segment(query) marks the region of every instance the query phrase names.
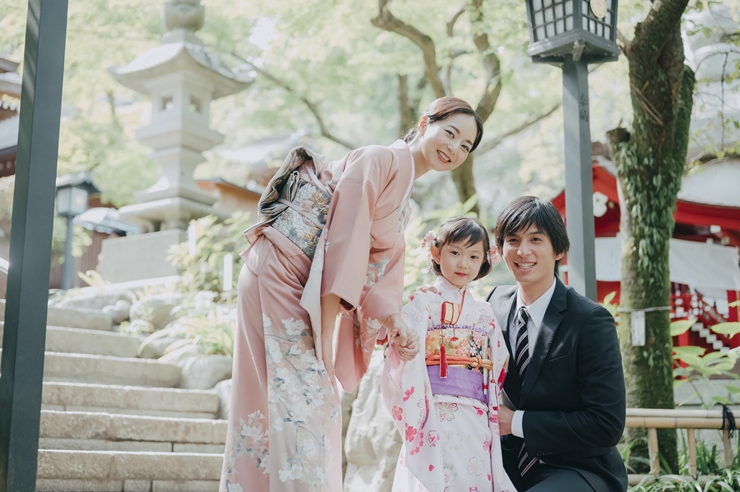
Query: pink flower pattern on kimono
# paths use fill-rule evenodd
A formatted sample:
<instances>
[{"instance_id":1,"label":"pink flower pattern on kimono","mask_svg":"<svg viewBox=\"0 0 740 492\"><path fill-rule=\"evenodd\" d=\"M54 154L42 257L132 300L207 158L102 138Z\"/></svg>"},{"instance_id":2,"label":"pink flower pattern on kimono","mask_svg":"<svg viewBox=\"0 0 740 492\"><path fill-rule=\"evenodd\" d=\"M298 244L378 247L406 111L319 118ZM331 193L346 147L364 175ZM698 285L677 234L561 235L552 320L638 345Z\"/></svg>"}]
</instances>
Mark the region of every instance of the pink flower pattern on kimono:
<instances>
[{"instance_id":1,"label":"pink flower pattern on kimono","mask_svg":"<svg viewBox=\"0 0 740 492\"><path fill-rule=\"evenodd\" d=\"M394 480L393 491L448 492L476 489L488 492L504 492L515 490L503 468L497 419L499 380L505 376L508 356L501 331L493 323L493 315L489 304L467 296L460 318L461 322L457 326L440 325L442 302L461 304L461 293L441 276L434 284L438 293L417 293L402 311L404 320L425 342L425 349L413 360L402 363L393 350L388 350L382 383L383 397L390 413L395 406L404 409L400 420L394 420L404 440ZM492 360L493 369L483 371L489 382L488 405L476 399L432 393L425 358L439 351L440 342L445 343L448 354L466 355L482 345L491 347L490 353L480 353L479 357ZM459 343L453 346L446 343L453 336L458 336ZM457 350L464 344L467 351ZM428 335L436 337L430 342Z\"/></svg>"}]
</instances>

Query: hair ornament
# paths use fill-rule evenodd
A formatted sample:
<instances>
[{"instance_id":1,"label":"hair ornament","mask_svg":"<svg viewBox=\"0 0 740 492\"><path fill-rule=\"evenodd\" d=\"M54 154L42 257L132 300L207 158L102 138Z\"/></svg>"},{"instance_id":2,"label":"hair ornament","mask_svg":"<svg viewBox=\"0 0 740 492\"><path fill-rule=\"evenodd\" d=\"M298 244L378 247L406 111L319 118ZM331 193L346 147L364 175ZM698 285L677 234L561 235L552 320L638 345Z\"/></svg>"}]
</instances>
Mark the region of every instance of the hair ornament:
<instances>
[{"instance_id":1,"label":"hair ornament","mask_svg":"<svg viewBox=\"0 0 740 492\"><path fill-rule=\"evenodd\" d=\"M498 264L500 261L500 256L498 253L496 246L491 246L491 247L488 252L488 259L489 263L493 266Z\"/></svg>"},{"instance_id":2,"label":"hair ornament","mask_svg":"<svg viewBox=\"0 0 740 492\"><path fill-rule=\"evenodd\" d=\"M433 230L431 230L426 233L422 239L421 244L421 248L425 248L429 246L436 246L437 238L436 232Z\"/></svg>"}]
</instances>

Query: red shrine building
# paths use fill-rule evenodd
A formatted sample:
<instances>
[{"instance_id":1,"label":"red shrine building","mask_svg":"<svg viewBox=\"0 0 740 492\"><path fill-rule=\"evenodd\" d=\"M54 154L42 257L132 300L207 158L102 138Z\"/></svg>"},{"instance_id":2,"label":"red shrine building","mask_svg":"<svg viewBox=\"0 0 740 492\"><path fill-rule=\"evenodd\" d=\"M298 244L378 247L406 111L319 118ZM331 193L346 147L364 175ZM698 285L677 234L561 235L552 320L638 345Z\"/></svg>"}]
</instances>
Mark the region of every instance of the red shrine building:
<instances>
[{"instance_id":1,"label":"red shrine building","mask_svg":"<svg viewBox=\"0 0 740 492\"><path fill-rule=\"evenodd\" d=\"M730 338L712 332L707 327L723 322L740 320L740 308L728 306L740 297L740 161L732 159L703 164L701 170L684 177L674 213L675 226L670 246L671 320L695 318L698 322L683 335L674 338L674 346L692 345L701 346L714 351L724 351L740 346L740 334ZM618 303L621 274L621 240L619 236L620 210L615 167L600 144L594 144L593 171L593 191L595 226L596 273L598 298L600 302L611 292L617 292L613 302ZM565 191L551 200L565 219Z\"/></svg>"}]
</instances>

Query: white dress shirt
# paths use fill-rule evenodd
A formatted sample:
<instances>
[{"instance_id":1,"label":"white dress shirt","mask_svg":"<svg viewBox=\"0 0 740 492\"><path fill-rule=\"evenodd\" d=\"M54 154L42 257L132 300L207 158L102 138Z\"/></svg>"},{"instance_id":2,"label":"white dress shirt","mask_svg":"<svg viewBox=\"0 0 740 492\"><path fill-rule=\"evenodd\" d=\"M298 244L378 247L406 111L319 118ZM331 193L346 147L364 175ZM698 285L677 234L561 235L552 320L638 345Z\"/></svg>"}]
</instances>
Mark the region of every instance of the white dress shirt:
<instances>
[{"instance_id":1,"label":"white dress shirt","mask_svg":"<svg viewBox=\"0 0 740 492\"><path fill-rule=\"evenodd\" d=\"M521 290L517 290L516 314L521 307L526 307L529 315L527 326L527 331L529 343L529 356L532 356L544 317L555 289L557 282L554 277L551 287L529 306L521 299ZM524 438L523 429L523 417L524 411L520 410L516 410L512 420L512 434L520 438ZM509 332L510 344L513 351L516 346L516 326L509 326Z\"/></svg>"}]
</instances>

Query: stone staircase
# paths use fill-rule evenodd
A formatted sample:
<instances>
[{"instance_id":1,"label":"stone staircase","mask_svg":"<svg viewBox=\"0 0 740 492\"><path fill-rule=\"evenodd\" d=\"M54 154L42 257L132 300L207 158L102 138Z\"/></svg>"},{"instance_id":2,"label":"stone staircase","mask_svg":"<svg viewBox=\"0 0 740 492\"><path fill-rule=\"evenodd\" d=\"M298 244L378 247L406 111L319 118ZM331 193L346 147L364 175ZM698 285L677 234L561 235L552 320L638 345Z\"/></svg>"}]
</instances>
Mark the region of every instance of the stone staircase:
<instances>
[{"instance_id":1,"label":"stone staircase","mask_svg":"<svg viewBox=\"0 0 740 492\"><path fill-rule=\"evenodd\" d=\"M40 432L37 491L108 492L196 492L217 492L227 428L226 421L217 419L220 400L214 391L177 389L181 371L179 366L153 360L137 358L138 338L112 332L110 318L96 311L57 308L49 310ZM4 301L0 300L0 342L3 328Z\"/></svg>"}]
</instances>

